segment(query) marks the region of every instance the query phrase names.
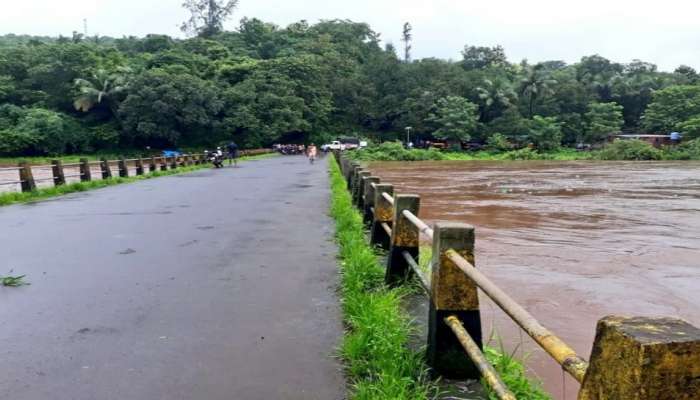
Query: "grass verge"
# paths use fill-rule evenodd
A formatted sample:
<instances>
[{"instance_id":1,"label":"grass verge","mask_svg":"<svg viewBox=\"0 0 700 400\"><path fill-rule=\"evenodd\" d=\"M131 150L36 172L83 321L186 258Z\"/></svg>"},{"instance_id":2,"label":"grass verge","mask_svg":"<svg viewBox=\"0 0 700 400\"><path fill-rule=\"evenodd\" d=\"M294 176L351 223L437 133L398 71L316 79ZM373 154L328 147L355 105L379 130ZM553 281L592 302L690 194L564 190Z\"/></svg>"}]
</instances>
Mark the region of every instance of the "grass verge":
<instances>
[{"instance_id":1,"label":"grass verge","mask_svg":"<svg viewBox=\"0 0 700 400\"><path fill-rule=\"evenodd\" d=\"M346 184L334 159L329 157L332 191L331 214L336 223L336 239L338 244L341 269L341 293L344 318L347 330L340 350L352 388L350 398L358 400L382 399L405 400L416 400L433 398L437 390L434 384L429 380L422 354L409 349L408 342L411 333L410 320L401 307L401 300L407 291L400 289L389 289L384 284L384 273L373 248L367 244L362 219L358 211L353 208Z\"/></svg>"},{"instance_id":2,"label":"grass verge","mask_svg":"<svg viewBox=\"0 0 700 400\"><path fill-rule=\"evenodd\" d=\"M164 171L156 171L143 175L124 178L120 177L114 177L110 179L102 180L95 180L87 182L79 182L55 187L41 188L31 192L12 192L0 194L0 206L4 206L17 203L24 203L42 200L71 193L80 192L121 184L144 180L159 177L185 173L194 171L205 168L211 168L211 164L203 164L194 166L184 167L180 167L176 169ZM276 156L276 153L265 154L240 158L239 161L252 160Z\"/></svg>"}]
</instances>

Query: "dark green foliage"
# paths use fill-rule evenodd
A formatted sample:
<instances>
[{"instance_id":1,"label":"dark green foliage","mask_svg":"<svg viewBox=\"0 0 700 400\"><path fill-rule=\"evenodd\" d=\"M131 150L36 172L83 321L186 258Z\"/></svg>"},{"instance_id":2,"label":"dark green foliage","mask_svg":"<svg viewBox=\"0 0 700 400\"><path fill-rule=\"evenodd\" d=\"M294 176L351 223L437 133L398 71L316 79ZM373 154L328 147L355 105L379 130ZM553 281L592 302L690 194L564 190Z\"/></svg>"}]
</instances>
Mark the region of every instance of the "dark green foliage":
<instances>
[{"instance_id":1,"label":"dark green foliage","mask_svg":"<svg viewBox=\"0 0 700 400\"><path fill-rule=\"evenodd\" d=\"M649 106L644 115L643 123L644 127L650 131L665 133L681 128L683 123L692 118L700 117L700 86L695 86L686 85L682 86L672 86L654 93L652 102Z\"/></svg>"},{"instance_id":2,"label":"dark green foliage","mask_svg":"<svg viewBox=\"0 0 700 400\"><path fill-rule=\"evenodd\" d=\"M0 106L9 104L46 119L46 129L59 135L37 139L35 134L26 134L40 125L23 118L2 121L2 151L22 155L138 147L210 146L233 138L246 147L268 146L276 142L304 142L333 139L358 132L382 141L403 137L404 128L410 125L416 142L440 137L486 143L493 134L502 133L515 147L535 143L543 149L557 147L555 123L560 127L562 144L572 145L582 140L599 141L609 129L618 128L620 110L626 131L640 130L663 133L677 129L689 138L698 135L700 78L692 68L682 65L674 73L659 72L655 65L637 60L621 65L597 55L583 57L579 63L568 65L560 61L509 63L501 46L481 47L465 46L462 60L410 59L405 50L399 59L393 46L379 47L379 36L367 24L343 20L322 21L313 25L302 21L283 27L254 18L243 18L236 31L222 31L222 24L237 2L187 0L196 37L182 40L160 35L114 39L107 37L36 37L12 35L0 36ZM410 50L411 29L406 25L406 50ZM545 125L534 117L556 118Z\"/></svg>"},{"instance_id":3,"label":"dark green foliage","mask_svg":"<svg viewBox=\"0 0 700 400\"><path fill-rule=\"evenodd\" d=\"M528 136L533 145L539 150L549 151L558 149L560 147L563 135L562 133L560 124L552 117L548 117L534 116L532 120L527 121L526 125Z\"/></svg>"},{"instance_id":4,"label":"dark green foliage","mask_svg":"<svg viewBox=\"0 0 700 400\"><path fill-rule=\"evenodd\" d=\"M622 111L623 107L616 103L593 103L589 104L589 109L585 116L585 138L586 142L591 143L602 141L606 139L611 134L619 132L624 122Z\"/></svg>"}]
</instances>

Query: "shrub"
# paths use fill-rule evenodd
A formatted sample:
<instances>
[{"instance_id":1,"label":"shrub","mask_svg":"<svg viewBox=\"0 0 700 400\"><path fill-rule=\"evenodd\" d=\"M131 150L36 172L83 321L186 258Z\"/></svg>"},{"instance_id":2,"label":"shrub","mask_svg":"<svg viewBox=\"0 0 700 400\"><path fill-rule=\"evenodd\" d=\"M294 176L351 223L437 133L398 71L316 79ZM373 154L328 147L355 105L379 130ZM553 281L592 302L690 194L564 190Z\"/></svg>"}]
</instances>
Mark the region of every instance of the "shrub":
<instances>
[{"instance_id":1,"label":"shrub","mask_svg":"<svg viewBox=\"0 0 700 400\"><path fill-rule=\"evenodd\" d=\"M413 161L436 160L442 160L446 158L439 150L435 149L424 150L412 149L405 149L401 142L386 142L376 146L374 146L359 150L354 151L349 153L350 157L358 160L369 161Z\"/></svg>"},{"instance_id":2,"label":"shrub","mask_svg":"<svg viewBox=\"0 0 700 400\"><path fill-rule=\"evenodd\" d=\"M662 152L646 142L639 140L617 140L604 148L600 153L600 158L604 160L658 160L662 158Z\"/></svg>"},{"instance_id":3,"label":"shrub","mask_svg":"<svg viewBox=\"0 0 700 400\"><path fill-rule=\"evenodd\" d=\"M494 151L509 151L512 147L506 137L500 133L495 133L487 138L486 145L487 149Z\"/></svg>"},{"instance_id":4,"label":"shrub","mask_svg":"<svg viewBox=\"0 0 700 400\"><path fill-rule=\"evenodd\" d=\"M667 152L663 155L665 159L674 160L700 160L700 138L686 142L685 142L674 148L669 148Z\"/></svg>"}]
</instances>

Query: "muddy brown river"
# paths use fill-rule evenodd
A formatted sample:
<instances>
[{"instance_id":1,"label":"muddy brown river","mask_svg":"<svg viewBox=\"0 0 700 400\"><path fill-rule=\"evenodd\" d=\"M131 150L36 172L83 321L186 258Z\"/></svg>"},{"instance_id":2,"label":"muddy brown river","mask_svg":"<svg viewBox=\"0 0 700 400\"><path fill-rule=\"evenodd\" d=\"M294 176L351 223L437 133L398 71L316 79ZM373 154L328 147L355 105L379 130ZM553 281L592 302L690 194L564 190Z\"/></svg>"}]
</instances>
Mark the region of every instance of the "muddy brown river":
<instances>
[{"instance_id":1,"label":"muddy brown river","mask_svg":"<svg viewBox=\"0 0 700 400\"><path fill-rule=\"evenodd\" d=\"M476 227L477 239L476 265L546 326L572 346L584 359L589 357L597 320L608 314L680 317L700 327L700 162L483 162L458 162L372 163L369 168L386 183L394 183L397 193L415 193L421 195L421 217L428 221L446 220L468 222ZM507 350L525 356L530 373L544 381L545 388L557 399L576 399L579 384L562 373L561 368L542 351L501 311L482 294L482 320L485 334L494 333L501 337Z\"/></svg>"}]
</instances>

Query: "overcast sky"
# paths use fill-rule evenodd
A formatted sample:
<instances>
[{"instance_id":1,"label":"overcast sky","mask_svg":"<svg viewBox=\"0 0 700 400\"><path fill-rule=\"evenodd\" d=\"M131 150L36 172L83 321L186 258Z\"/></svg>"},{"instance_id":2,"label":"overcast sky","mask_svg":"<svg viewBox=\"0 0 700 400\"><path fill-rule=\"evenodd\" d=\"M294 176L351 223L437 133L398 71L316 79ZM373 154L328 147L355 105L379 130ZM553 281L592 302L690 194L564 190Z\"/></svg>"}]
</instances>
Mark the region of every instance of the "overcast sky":
<instances>
[{"instance_id":1,"label":"overcast sky","mask_svg":"<svg viewBox=\"0 0 700 400\"><path fill-rule=\"evenodd\" d=\"M433 57L458 59L464 44L488 46L499 44L504 47L510 60L516 62L526 58L532 62L548 60L578 61L582 55L598 54L619 62L628 62L636 58L655 63L663 70L671 70L683 63L700 70L700 2L693 0L591 0L583 1L549 0L353 0L345 1L321 0L241 0L240 6L225 28L234 29L243 16L254 17L283 26L302 19L312 22L337 18L368 22L384 41L392 42L399 48L402 24L408 20L414 27L414 58ZM70 35L73 30L82 31L84 17L88 20L88 33L114 36L159 33L182 37L177 26L186 18L186 13L180 6L183 0L0 0L0 34L15 33L42 35Z\"/></svg>"}]
</instances>

